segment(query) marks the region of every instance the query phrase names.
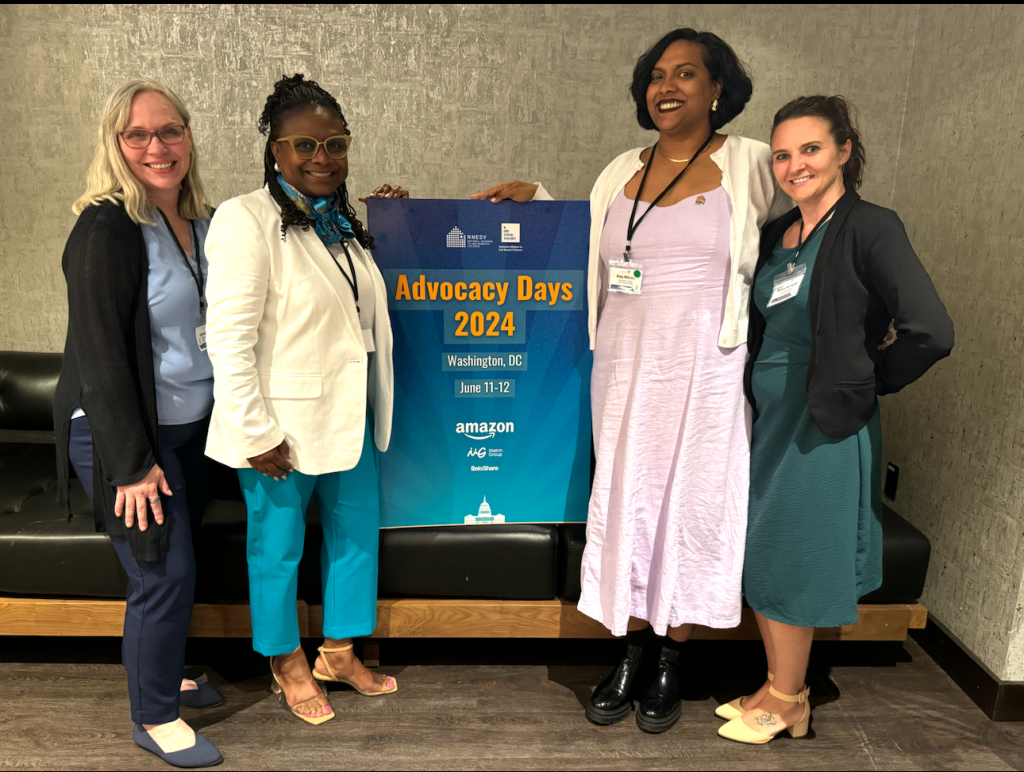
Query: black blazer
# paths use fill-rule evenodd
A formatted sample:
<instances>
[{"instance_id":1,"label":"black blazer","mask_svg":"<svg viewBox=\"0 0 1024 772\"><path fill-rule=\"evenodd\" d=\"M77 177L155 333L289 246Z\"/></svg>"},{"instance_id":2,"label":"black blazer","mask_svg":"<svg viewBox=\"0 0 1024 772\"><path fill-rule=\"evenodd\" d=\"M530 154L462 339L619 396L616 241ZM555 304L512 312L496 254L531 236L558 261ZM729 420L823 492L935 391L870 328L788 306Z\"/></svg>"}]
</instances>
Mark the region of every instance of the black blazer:
<instances>
[{"instance_id":1,"label":"black blazer","mask_svg":"<svg viewBox=\"0 0 1024 772\"><path fill-rule=\"evenodd\" d=\"M151 520L145 533L136 526L128 530L113 513L117 486L139 482L160 459L155 380L148 301L148 256L141 227L132 221L119 203L105 202L85 208L71 232L61 261L68 286L69 323L62 369L54 400L54 422L57 446L59 504L68 508L70 415L79 406L88 414L93 440L94 480L94 518L98 529L126 538L136 560L160 560L166 551L167 529Z\"/></svg>"},{"instance_id":2,"label":"black blazer","mask_svg":"<svg viewBox=\"0 0 1024 772\"><path fill-rule=\"evenodd\" d=\"M894 211L863 201L853 190L842 196L822 240L811 278L809 304L814 333L807 375L806 397L811 416L825 435L840 438L850 436L864 427L876 409L876 395L894 393L921 377L935 362L949 355L953 345L953 324L930 279L913 250L903 225ZM744 379L745 394L757 414L751 385L753 368L763 341L765 322L751 294L747 360ZM801 217L796 208L763 227L755 280L786 229ZM894 318L898 339L882 352L877 349Z\"/></svg>"}]
</instances>

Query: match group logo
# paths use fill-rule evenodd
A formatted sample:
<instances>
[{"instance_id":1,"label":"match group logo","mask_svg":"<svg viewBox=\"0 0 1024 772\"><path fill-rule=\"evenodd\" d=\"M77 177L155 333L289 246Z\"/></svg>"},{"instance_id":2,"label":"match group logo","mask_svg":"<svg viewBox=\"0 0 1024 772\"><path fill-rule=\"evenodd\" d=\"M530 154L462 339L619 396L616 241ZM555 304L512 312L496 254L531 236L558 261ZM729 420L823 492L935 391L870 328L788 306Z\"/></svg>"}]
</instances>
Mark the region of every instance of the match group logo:
<instances>
[{"instance_id":1,"label":"match group logo","mask_svg":"<svg viewBox=\"0 0 1024 772\"><path fill-rule=\"evenodd\" d=\"M467 457L473 457L482 459L488 457L503 457L503 449L487 448L485 445L478 448L474 447L468 448Z\"/></svg>"}]
</instances>

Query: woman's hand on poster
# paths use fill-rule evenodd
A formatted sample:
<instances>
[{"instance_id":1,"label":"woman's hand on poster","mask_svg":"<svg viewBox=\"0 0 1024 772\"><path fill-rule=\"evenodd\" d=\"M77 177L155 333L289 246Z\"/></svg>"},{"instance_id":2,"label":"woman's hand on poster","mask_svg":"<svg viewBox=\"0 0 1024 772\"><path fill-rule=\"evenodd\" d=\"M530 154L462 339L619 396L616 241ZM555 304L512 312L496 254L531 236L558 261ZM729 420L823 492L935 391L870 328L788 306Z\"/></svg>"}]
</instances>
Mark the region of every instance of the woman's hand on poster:
<instances>
[{"instance_id":1,"label":"woman's hand on poster","mask_svg":"<svg viewBox=\"0 0 1024 772\"><path fill-rule=\"evenodd\" d=\"M279 446L259 455L247 459L253 469L276 480L287 479L287 474L293 470L290 454L290 448L284 439Z\"/></svg>"},{"instance_id":2,"label":"woman's hand on poster","mask_svg":"<svg viewBox=\"0 0 1024 772\"><path fill-rule=\"evenodd\" d=\"M399 185L394 186L386 184L379 186L368 196L358 197L360 202L365 203L368 198L408 198L410 193Z\"/></svg>"},{"instance_id":3,"label":"woman's hand on poster","mask_svg":"<svg viewBox=\"0 0 1024 772\"><path fill-rule=\"evenodd\" d=\"M882 343L877 346L878 350L884 350L894 343L897 338L897 333L894 326L894 320L890 322L888 331Z\"/></svg>"},{"instance_id":4,"label":"woman's hand on poster","mask_svg":"<svg viewBox=\"0 0 1024 772\"><path fill-rule=\"evenodd\" d=\"M537 184L532 184L517 180L512 180L501 183L481 192L469 196L473 200L490 199L493 204L508 199L519 202L527 202L532 201L539 187Z\"/></svg>"},{"instance_id":5,"label":"woman's hand on poster","mask_svg":"<svg viewBox=\"0 0 1024 772\"><path fill-rule=\"evenodd\" d=\"M161 525L165 522L159 493L169 496L174 495L160 466L155 464L145 477L136 483L129 485L118 486L115 502L115 515L119 518L123 516L126 528L132 528L137 519L140 531L146 531L149 525L148 510L152 510L154 522Z\"/></svg>"}]
</instances>

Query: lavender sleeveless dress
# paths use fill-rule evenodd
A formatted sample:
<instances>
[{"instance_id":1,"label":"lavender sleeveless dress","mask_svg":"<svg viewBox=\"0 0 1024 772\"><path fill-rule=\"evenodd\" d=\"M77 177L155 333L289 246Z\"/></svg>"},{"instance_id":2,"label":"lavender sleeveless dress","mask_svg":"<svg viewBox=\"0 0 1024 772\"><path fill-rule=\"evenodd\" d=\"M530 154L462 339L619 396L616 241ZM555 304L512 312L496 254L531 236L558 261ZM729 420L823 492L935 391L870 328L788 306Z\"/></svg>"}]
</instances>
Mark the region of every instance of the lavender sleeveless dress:
<instances>
[{"instance_id":1,"label":"lavender sleeveless dress","mask_svg":"<svg viewBox=\"0 0 1024 772\"><path fill-rule=\"evenodd\" d=\"M746 345L727 350L718 346L730 274L730 200L722 187L649 213L633 237L631 255L645 267L641 296L609 293L600 317L592 372L592 401L596 468L589 509L579 609L618 635L624 635L630 615L648 620L657 633L664 636L667 627L693 623L723 629L739 624L749 482L750 412L742 390ZM620 191L608 211L601 243L603 263L622 257L632 202Z\"/></svg>"}]
</instances>

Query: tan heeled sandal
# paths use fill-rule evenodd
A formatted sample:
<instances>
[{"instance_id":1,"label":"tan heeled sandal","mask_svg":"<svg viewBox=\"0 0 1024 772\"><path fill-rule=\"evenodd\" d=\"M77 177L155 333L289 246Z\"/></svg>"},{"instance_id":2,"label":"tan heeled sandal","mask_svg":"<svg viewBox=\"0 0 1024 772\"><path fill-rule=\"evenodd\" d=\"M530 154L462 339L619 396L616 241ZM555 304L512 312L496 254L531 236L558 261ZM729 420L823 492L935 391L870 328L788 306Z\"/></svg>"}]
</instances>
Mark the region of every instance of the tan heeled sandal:
<instances>
[{"instance_id":1,"label":"tan heeled sandal","mask_svg":"<svg viewBox=\"0 0 1024 772\"><path fill-rule=\"evenodd\" d=\"M386 676L386 688L381 691L365 691L356 686L352 681L336 674L330 664L327 654L345 652L353 649L353 644L338 648L331 648L319 647L318 651L322 654L322 660L328 673L323 675L315 667L312 672L315 680L347 684L363 696L372 697L394 693L398 689L396 680L390 676Z\"/></svg>"},{"instance_id":2,"label":"tan heeled sandal","mask_svg":"<svg viewBox=\"0 0 1024 772\"><path fill-rule=\"evenodd\" d=\"M787 731L795 739L804 737L808 734L811 712L808 700L810 691L807 687L797 695L789 695L779 692L770 685L769 694L785 702L804 704L804 710L802 718L791 725L779 727L768 734L764 734L753 729L744 722L742 717L734 718L719 728L718 734L723 738L746 744L758 745L768 743L776 736L783 731ZM769 714L763 710L755 720Z\"/></svg>"},{"instance_id":3,"label":"tan heeled sandal","mask_svg":"<svg viewBox=\"0 0 1024 772\"><path fill-rule=\"evenodd\" d=\"M750 695L746 695L735 699L725 704L719 705L715 712L716 717L726 720L730 720L740 717L746 711L742 706L742 701L748 699ZM774 680L774 674L769 670L766 678L770 685Z\"/></svg>"},{"instance_id":4,"label":"tan heeled sandal","mask_svg":"<svg viewBox=\"0 0 1024 772\"><path fill-rule=\"evenodd\" d=\"M287 699L279 679L274 669L274 658L272 655L270 662L272 677L271 691L277 696L282 704L295 716L301 720L314 726L322 724L334 718L335 714L327 700L326 693L321 685L321 695L302 702L292 705L288 704ZM307 716L304 711L315 712L318 708L324 711L321 716ZM322 695L325 704L319 702Z\"/></svg>"}]
</instances>

